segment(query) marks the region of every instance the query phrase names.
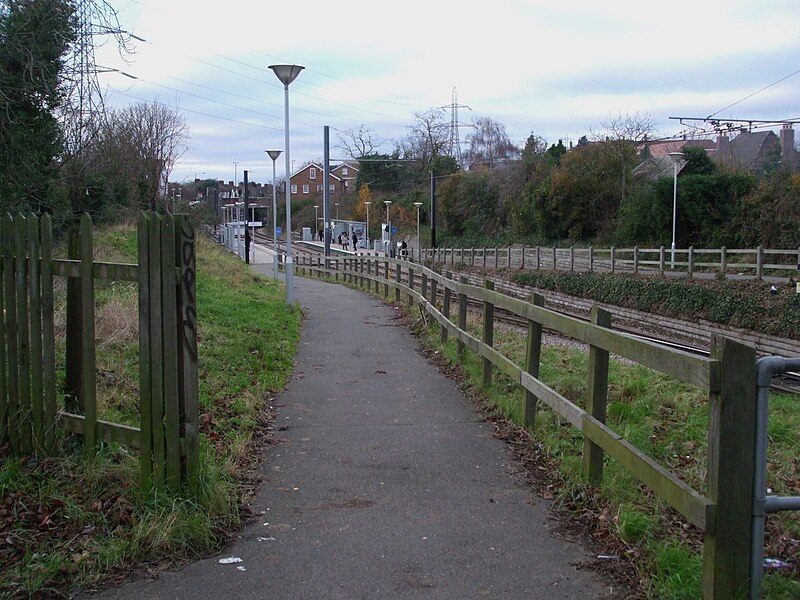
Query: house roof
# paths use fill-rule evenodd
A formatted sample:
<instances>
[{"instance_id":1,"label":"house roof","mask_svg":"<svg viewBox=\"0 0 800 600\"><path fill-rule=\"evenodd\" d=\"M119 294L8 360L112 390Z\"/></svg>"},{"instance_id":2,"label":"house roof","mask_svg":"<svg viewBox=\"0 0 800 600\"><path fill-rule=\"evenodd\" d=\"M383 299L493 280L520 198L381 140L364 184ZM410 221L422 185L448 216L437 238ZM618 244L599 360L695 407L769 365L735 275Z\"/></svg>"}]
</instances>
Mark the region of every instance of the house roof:
<instances>
[{"instance_id":1,"label":"house roof","mask_svg":"<svg viewBox=\"0 0 800 600\"><path fill-rule=\"evenodd\" d=\"M319 171L323 171L323 167L316 163L309 163L295 172L291 175L290 179L298 175L304 171L309 169L313 167L319 170ZM332 173L328 173L330 177L340 182L342 179Z\"/></svg>"},{"instance_id":2,"label":"house roof","mask_svg":"<svg viewBox=\"0 0 800 600\"><path fill-rule=\"evenodd\" d=\"M670 140L648 143L647 147L652 157L668 157L669 153L674 152L680 152L687 147L701 147L711 154L716 148L716 141L708 139L698 139L696 140Z\"/></svg>"},{"instance_id":3,"label":"house roof","mask_svg":"<svg viewBox=\"0 0 800 600\"><path fill-rule=\"evenodd\" d=\"M761 131L759 132L742 132L728 142L728 146L726 150L721 150L718 155L718 159L723 161L730 162L742 167L750 169L758 166L759 161L765 159L765 154L771 146L779 148L779 143L778 138L773 131Z\"/></svg>"},{"instance_id":4,"label":"house roof","mask_svg":"<svg viewBox=\"0 0 800 600\"><path fill-rule=\"evenodd\" d=\"M652 156L641 163L632 170L635 177L640 177L654 180L663 177L674 177L674 161L669 155L662 156ZM678 161L678 175L688 162L682 159Z\"/></svg>"}]
</instances>

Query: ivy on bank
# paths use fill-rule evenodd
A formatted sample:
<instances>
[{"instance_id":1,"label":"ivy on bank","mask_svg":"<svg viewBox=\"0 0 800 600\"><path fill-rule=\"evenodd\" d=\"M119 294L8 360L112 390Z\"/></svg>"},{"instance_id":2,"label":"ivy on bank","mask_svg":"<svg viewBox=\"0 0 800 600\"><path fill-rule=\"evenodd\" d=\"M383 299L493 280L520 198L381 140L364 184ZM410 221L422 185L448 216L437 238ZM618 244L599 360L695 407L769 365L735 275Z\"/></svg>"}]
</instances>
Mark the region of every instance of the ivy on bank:
<instances>
[{"instance_id":1,"label":"ivy on bank","mask_svg":"<svg viewBox=\"0 0 800 600\"><path fill-rule=\"evenodd\" d=\"M703 319L720 324L760 331L765 334L800 340L800 295L785 287L779 289L778 294L770 294L770 285L763 282L749 281L672 280L657 278L644 278L612 274L532 272L514 274L512 281L521 285L558 292L599 302L676 318Z\"/></svg>"}]
</instances>

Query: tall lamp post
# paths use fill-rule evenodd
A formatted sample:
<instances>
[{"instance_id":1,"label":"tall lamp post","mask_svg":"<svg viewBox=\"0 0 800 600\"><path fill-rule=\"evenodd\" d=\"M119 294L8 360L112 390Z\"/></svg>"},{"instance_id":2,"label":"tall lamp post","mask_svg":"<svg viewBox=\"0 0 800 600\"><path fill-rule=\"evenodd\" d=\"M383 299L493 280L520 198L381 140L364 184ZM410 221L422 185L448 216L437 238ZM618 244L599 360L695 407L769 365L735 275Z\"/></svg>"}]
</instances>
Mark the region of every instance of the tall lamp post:
<instances>
[{"instance_id":1,"label":"tall lamp post","mask_svg":"<svg viewBox=\"0 0 800 600\"><path fill-rule=\"evenodd\" d=\"M384 203L386 207L387 232L388 236L387 256L391 256L392 242L392 234L389 208L392 202L393 201L385 200Z\"/></svg>"},{"instance_id":2,"label":"tall lamp post","mask_svg":"<svg viewBox=\"0 0 800 600\"><path fill-rule=\"evenodd\" d=\"M276 161L282 152L281 150L266 150L273 163L272 191L273 193L272 207L273 217L273 250L274 254L273 259L273 264L274 278L278 279L278 261L277 238L277 217L276 210L277 206L276 197L276 186L275 188L276 170L275 165Z\"/></svg>"},{"instance_id":3,"label":"tall lamp post","mask_svg":"<svg viewBox=\"0 0 800 600\"><path fill-rule=\"evenodd\" d=\"M371 201L365 201L364 203L366 207L366 245L367 253L369 253L370 246L369 231L369 208L371 204Z\"/></svg>"},{"instance_id":4,"label":"tall lamp post","mask_svg":"<svg viewBox=\"0 0 800 600\"><path fill-rule=\"evenodd\" d=\"M418 260L420 260L421 249L420 230L420 208L423 202L413 202L417 210L417 239L418 243L417 248Z\"/></svg>"},{"instance_id":5,"label":"tall lamp post","mask_svg":"<svg viewBox=\"0 0 800 600\"><path fill-rule=\"evenodd\" d=\"M237 180L238 178L237 169L239 162L237 161L233 161L235 174L234 177L234 182L235 197L239 198L238 197L238 184Z\"/></svg>"},{"instance_id":6,"label":"tall lamp post","mask_svg":"<svg viewBox=\"0 0 800 600\"><path fill-rule=\"evenodd\" d=\"M285 126L285 160L286 182L286 227L287 231L286 270L286 301L290 306L293 302L293 260L291 252L291 198L290 171L289 116L289 86L304 68L303 66L282 64L269 66L284 86Z\"/></svg>"},{"instance_id":7,"label":"tall lamp post","mask_svg":"<svg viewBox=\"0 0 800 600\"><path fill-rule=\"evenodd\" d=\"M680 152L670 152L669 155L672 159L674 164L674 175L673 198L673 216L672 231L671 254L671 269L675 268L676 236L676 218L677 196L677 185L678 163L680 160L684 158L684 153Z\"/></svg>"},{"instance_id":8,"label":"tall lamp post","mask_svg":"<svg viewBox=\"0 0 800 600\"><path fill-rule=\"evenodd\" d=\"M315 211L314 232L314 240L316 240L318 236L317 232L318 230L318 211L319 205L314 204Z\"/></svg>"},{"instance_id":9,"label":"tall lamp post","mask_svg":"<svg viewBox=\"0 0 800 600\"><path fill-rule=\"evenodd\" d=\"M337 202L334 203L336 210L336 219L338 223L339 217L339 203Z\"/></svg>"}]
</instances>

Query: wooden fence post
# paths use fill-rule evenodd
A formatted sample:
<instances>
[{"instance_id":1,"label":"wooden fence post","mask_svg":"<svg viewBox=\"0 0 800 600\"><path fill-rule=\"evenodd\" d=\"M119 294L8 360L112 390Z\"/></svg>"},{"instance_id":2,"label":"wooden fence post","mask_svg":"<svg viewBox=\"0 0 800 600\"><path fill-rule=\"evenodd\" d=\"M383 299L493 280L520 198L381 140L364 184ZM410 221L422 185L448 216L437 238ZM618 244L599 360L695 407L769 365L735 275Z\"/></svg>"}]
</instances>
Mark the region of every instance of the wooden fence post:
<instances>
[{"instance_id":1,"label":"wooden fence post","mask_svg":"<svg viewBox=\"0 0 800 600\"><path fill-rule=\"evenodd\" d=\"M536 379L539 375L539 371L541 355L542 327L541 323L529 319L528 321L525 366L527 372ZM532 428L535 424L537 408L537 397L527 389L524 410L524 423L526 427ZM531 293L530 301L534 306L544 307L544 297L537 293Z\"/></svg>"},{"instance_id":2,"label":"wooden fence post","mask_svg":"<svg viewBox=\"0 0 800 600\"><path fill-rule=\"evenodd\" d=\"M412 268L408 268L408 287L410 291L413 291L415 286L415 270ZM412 293L408 293L408 305L410 308L413 304L413 297Z\"/></svg>"},{"instance_id":3,"label":"wooden fence post","mask_svg":"<svg viewBox=\"0 0 800 600\"><path fill-rule=\"evenodd\" d=\"M494 304L488 301L484 301L483 306L483 332L482 339L483 343L489 346L493 346L493 336ZM492 382L492 362L487 358L483 357L482 361L483 371L483 386L486 387L490 386ZM487 279L484 283L485 290L494 291L494 283Z\"/></svg>"},{"instance_id":4,"label":"wooden fence post","mask_svg":"<svg viewBox=\"0 0 800 600\"><path fill-rule=\"evenodd\" d=\"M720 269L719 273L723 279L725 278L727 269L727 248L723 245L720 252Z\"/></svg>"},{"instance_id":5,"label":"wooden fence post","mask_svg":"<svg viewBox=\"0 0 800 600\"><path fill-rule=\"evenodd\" d=\"M553 270L557 272L557 249L555 245L554 245L552 249L552 258Z\"/></svg>"},{"instance_id":6,"label":"wooden fence post","mask_svg":"<svg viewBox=\"0 0 800 600\"><path fill-rule=\"evenodd\" d=\"M570 245L570 272L574 272L574 245Z\"/></svg>"},{"instance_id":7,"label":"wooden fence post","mask_svg":"<svg viewBox=\"0 0 800 600\"><path fill-rule=\"evenodd\" d=\"M525 245L522 246L521 255L521 269L524 270L525 268L525 255L526 249Z\"/></svg>"},{"instance_id":8,"label":"wooden fence post","mask_svg":"<svg viewBox=\"0 0 800 600\"><path fill-rule=\"evenodd\" d=\"M639 271L639 247L634 245L633 254L633 271L634 275L638 275Z\"/></svg>"},{"instance_id":9,"label":"wooden fence post","mask_svg":"<svg viewBox=\"0 0 800 600\"><path fill-rule=\"evenodd\" d=\"M665 247L662 245L659 250L659 273L662 277L664 275L665 267Z\"/></svg>"},{"instance_id":10,"label":"wooden fence post","mask_svg":"<svg viewBox=\"0 0 800 600\"><path fill-rule=\"evenodd\" d=\"M384 297L388 299L389 293L389 286L388 282L390 278L389 271L389 260L384 261L384 279L387 281L384 284Z\"/></svg>"},{"instance_id":11,"label":"wooden fence post","mask_svg":"<svg viewBox=\"0 0 800 600\"><path fill-rule=\"evenodd\" d=\"M446 284L443 291L443 305L442 312L444 317L449 320L450 314L451 288ZM441 327L440 338L441 343L445 344L448 339L448 330L444 323ZM452 272L447 272L445 277L449 280L453 279Z\"/></svg>"},{"instance_id":12,"label":"wooden fence post","mask_svg":"<svg viewBox=\"0 0 800 600\"><path fill-rule=\"evenodd\" d=\"M420 292L423 300L427 301L428 295L428 279L427 274L423 271L421 274L421 288Z\"/></svg>"},{"instance_id":13,"label":"wooden fence post","mask_svg":"<svg viewBox=\"0 0 800 600\"><path fill-rule=\"evenodd\" d=\"M610 260L611 274L615 273L616 266L615 263L615 258L616 250L614 246L611 246L610 251Z\"/></svg>"},{"instance_id":14,"label":"wooden fence post","mask_svg":"<svg viewBox=\"0 0 800 600\"><path fill-rule=\"evenodd\" d=\"M755 439L756 377L756 354L755 349L715 335L712 339L711 357L719 361L718 380L712 382L712 390L709 397L709 422L706 496L716 505L712 521L704 534L703 561L703 598L710 600L748 598L752 535L751 526L752 493Z\"/></svg>"},{"instance_id":15,"label":"wooden fence post","mask_svg":"<svg viewBox=\"0 0 800 600\"><path fill-rule=\"evenodd\" d=\"M690 278L693 277L694 269L694 249L692 245L688 249L688 254L687 265L688 275Z\"/></svg>"},{"instance_id":16,"label":"wooden fence post","mask_svg":"<svg viewBox=\"0 0 800 600\"><path fill-rule=\"evenodd\" d=\"M28 248L26 219L20 213L14 221L14 236L16 262L15 269L15 285L17 316L17 338L11 341L17 346L17 362L9 367L18 370L18 411L17 426L20 436L20 447L22 454L32 455L33 445L30 363L29 344L29 316L28 273L29 261L25 260Z\"/></svg>"},{"instance_id":17,"label":"wooden fence post","mask_svg":"<svg viewBox=\"0 0 800 600\"><path fill-rule=\"evenodd\" d=\"M600 422L605 424L608 387L609 351L590 345L586 412ZM583 458L584 474L591 485L597 486L602 482L603 470L603 450L589 439L584 437L583 452ZM598 307L591 307L591 322L601 327L609 328L611 324L611 313Z\"/></svg>"},{"instance_id":18,"label":"wooden fence post","mask_svg":"<svg viewBox=\"0 0 800 600\"><path fill-rule=\"evenodd\" d=\"M589 272L593 272L594 266L594 251L593 246L589 246Z\"/></svg>"},{"instance_id":19,"label":"wooden fence post","mask_svg":"<svg viewBox=\"0 0 800 600\"><path fill-rule=\"evenodd\" d=\"M97 446L97 425L95 372L96 368L95 349L94 296L93 264L92 221L88 214L84 213L81 219L80 228L80 284L82 332L80 341L81 363L81 377L80 394L84 415L84 443L87 451L94 452Z\"/></svg>"},{"instance_id":20,"label":"wooden fence post","mask_svg":"<svg viewBox=\"0 0 800 600\"><path fill-rule=\"evenodd\" d=\"M466 293L459 292L458 326L462 331L466 331L467 313L467 297ZM457 356L462 357L465 345L463 341L459 338L457 342ZM466 277L462 275L459 280L461 285L465 285L468 281Z\"/></svg>"},{"instance_id":21,"label":"wooden fence post","mask_svg":"<svg viewBox=\"0 0 800 600\"><path fill-rule=\"evenodd\" d=\"M435 309L436 307L438 291L438 283L436 279L432 278L429 280L430 286L430 303Z\"/></svg>"},{"instance_id":22,"label":"wooden fence post","mask_svg":"<svg viewBox=\"0 0 800 600\"><path fill-rule=\"evenodd\" d=\"M42 328L43 350L42 354L44 418L44 452L49 452L53 450L55 443L56 406L55 353L54 337L54 294L53 279L52 242L52 224L50 215L46 213L40 218L41 240L41 292Z\"/></svg>"},{"instance_id":23,"label":"wooden fence post","mask_svg":"<svg viewBox=\"0 0 800 600\"><path fill-rule=\"evenodd\" d=\"M763 276L763 272L764 252L763 246L759 245L756 250L756 279L761 280Z\"/></svg>"},{"instance_id":24,"label":"wooden fence post","mask_svg":"<svg viewBox=\"0 0 800 600\"><path fill-rule=\"evenodd\" d=\"M176 255L180 276L178 287L176 310L181 335L178 340L180 432L184 448L184 457L181 467L182 481L188 484L189 489L193 489L197 484L199 471L199 408L196 289L196 242L195 231L186 215L176 216Z\"/></svg>"},{"instance_id":25,"label":"wooden fence post","mask_svg":"<svg viewBox=\"0 0 800 600\"><path fill-rule=\"evenodd\" d=\"M402 269L401 265L399 262L395 264L395 280L396 284L395 289L395 301L398 302L400 301L400 285L401 281Z\"/></svg>"}]
</instances>

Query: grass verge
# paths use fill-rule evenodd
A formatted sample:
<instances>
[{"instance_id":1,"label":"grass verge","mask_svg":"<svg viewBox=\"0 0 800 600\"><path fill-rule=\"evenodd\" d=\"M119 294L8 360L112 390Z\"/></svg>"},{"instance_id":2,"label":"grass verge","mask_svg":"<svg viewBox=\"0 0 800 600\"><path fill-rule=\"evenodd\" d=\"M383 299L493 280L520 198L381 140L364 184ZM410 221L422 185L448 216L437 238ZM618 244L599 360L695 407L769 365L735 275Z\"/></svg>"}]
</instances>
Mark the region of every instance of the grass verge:
<instances>
[{"instance_id":1,"label":"grass verge","mask_svg":"<svg viewBox=\"0 0 800 600\"><path fill-rule=\"evenodd\" d=\"M8 456L6 448L0 448L0 598L56 598L119 579L135 568L156 570L182 560L215 553L248 518L245 503L257 482L252 476L257 447L270 442L271 398L289 381L303 313L286 307L284 286L252 272L248 266L203 236L197 237L197 285L199 376L201 415L201 486L196 498L167 492L144 494L138 486L138 457L136 452L115 444L105 444L92 459L83 455L80 439L62 434L57 456L38 460ZM99 281L96 286L97 381L99 418L138 425L138 317L135 285ZM136 232L128 226L96 232L95 260L135 262ZM63 297L57 303L57 356L63 357Z\"/></svg>"},{"instance_id":2,"label":"grass verge","mask_svg":"<svg viewBox=\"0 0 800 600\"><path fill-rule=\"evenodd\" d=\"M527 431L522 425L524 390L496 370L492 386L482 388L482 359L466 349L459 358L455 343L441 344L438 323L429 327L417 326L418 336L431 357L479 403L528 470L530 482L544 498L552 500L566 527L594 545L598 557L593 566L610 573L628 586L639 590L642 598L685 600L701 598L702 534L611 459L606 460L603 484L595 489L587 485L582 473L582 434L540 402L536 426ZM705 489L707 418L707 398L696 389L644 367L612 358L609 377L608 424L632 443L702 493ZM770 401L768 485L776 495L800 495L800 473L797 456L800 445L800 417L795 409L796 397L772 393ZM765 574L763 597L771 600L800 598L800 583L796 567L800 542L800 519L795 512L768 515L765 556L782 559L790 568ZM539 379L581 407L585 405L588 353L571 345L544 348ZM495 328L495 347L519 365L524 365L525 337L515 330ZM480 339L480 323L470 319L468 329Z\"/></svg>"}]
</instances>

